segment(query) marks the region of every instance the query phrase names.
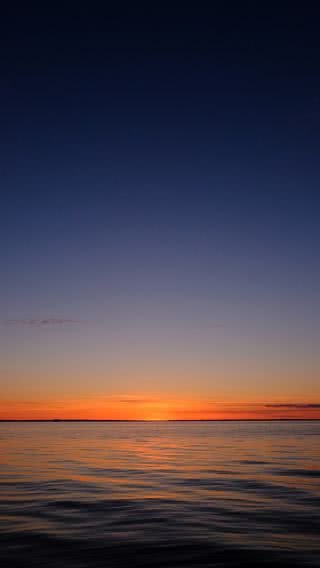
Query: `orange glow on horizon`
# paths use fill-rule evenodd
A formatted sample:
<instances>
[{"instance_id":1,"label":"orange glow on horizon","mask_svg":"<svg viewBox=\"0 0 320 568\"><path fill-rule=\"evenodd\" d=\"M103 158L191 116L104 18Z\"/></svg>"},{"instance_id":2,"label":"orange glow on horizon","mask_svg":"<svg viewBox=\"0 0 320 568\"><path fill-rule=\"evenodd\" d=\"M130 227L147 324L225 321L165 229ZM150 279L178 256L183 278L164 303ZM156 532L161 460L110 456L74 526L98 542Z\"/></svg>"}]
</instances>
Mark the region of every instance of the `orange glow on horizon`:
<instances>
[{"instance_id":1,"label":"orange glow on horizon","mask_svg":"<svg viewBox=\"0 0 320 568\"><path fill-rule=\"evenodd\" d=\"M93 399L86 398L78 399L67 398L59 400L5 400L0 403L0 420L45 420L50 419L81 420L144 420L148 421L163 420L194 420L269 419L285 418L298 419L320 419L320 404L295 403L227 402L218 402L202 399L178 399L147 396L121 395L112 395Z\"/></svg>"}]
</instances>

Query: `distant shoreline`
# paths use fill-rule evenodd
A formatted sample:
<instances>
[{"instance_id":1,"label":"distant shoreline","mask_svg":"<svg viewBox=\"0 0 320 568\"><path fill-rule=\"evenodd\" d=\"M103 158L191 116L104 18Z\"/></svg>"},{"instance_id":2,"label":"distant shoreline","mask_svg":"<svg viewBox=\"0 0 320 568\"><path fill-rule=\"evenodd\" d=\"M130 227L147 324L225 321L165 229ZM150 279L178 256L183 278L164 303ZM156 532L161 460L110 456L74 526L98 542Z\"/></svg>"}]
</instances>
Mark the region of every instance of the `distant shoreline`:
<instances>
[{"instance_id":1,"label":"distant shoreline","mask_svg":"<svg viewBox=\"0 0 320 568\"><path fill-rule=\"evenodd\" d=\"M316 421L320 421L320 418L283 418L259 419L250 418L246 419L170 419L166 420L162 419L157 420L129 419L58 419L0 419L0 423L10 422L11 423L28 422L32 423L41 422L59 423L62 422L66 423L75 422L116 422L114 423L123 422L142 422L146 423L159 422L278 422L280 421L285 422Z\"/></svg>"}]
</instances>

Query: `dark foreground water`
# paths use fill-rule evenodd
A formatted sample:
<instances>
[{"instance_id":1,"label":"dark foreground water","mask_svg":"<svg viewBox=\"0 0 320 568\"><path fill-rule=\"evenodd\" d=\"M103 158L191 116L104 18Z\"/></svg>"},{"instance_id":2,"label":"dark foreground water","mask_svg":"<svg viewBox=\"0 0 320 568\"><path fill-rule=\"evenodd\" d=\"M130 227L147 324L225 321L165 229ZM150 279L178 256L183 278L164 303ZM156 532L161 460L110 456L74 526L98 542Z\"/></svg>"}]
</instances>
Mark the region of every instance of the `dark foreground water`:
<instances>
[{"instance_id":1,"label":"dark foreground water","mask_svg":"<svg viewBox=\"0 0 320 568\"><path fill-rule=\"evenodd\" d=\"M0 423L0 561L3 568L34 567L155 567L291 566L320 566L320 422L192 422L168 423L151 422L141 423Z\"/></svg>"}]
</instances>

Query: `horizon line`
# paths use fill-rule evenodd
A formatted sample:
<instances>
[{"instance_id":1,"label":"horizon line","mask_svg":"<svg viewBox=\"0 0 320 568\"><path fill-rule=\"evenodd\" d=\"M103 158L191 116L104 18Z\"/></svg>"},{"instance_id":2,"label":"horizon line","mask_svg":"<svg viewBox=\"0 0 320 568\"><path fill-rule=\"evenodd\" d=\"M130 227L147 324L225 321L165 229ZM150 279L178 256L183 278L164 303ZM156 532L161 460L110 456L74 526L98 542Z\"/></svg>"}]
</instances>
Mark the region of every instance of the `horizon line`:
<instances>
[{"instance_id":1,"label":"horizon line","mask_svg":"<svg viewBox=\"0 0 320 568\"><path fill-rule=\"evenodd\" d=\"M320 421L320 418L241 418L209 419L61 419L58 418L54 419L0 419L0 423L7 422L240 422L261 422L294 421Z\"/></svg>"}]
</instances>

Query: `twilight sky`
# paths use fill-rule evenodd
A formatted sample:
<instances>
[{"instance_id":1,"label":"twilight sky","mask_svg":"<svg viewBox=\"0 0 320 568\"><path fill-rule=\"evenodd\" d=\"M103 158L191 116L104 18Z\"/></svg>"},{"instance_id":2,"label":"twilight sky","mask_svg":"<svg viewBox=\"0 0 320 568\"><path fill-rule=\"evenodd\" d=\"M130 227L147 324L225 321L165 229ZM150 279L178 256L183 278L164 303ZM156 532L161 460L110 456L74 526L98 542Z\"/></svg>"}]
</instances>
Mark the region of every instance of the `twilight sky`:
<instances>
[{"instance_id":1,"label":"twilight sky","mask_svg":"<svg viewBox=\"0 0 320 568\"><path fill-rule=\"evenodd\" d=\"M1 121L0 296L0 418L133 418L320 417L319 346L320 333L319 260L320 44L316 14L287 11L285 2L283 8L217 9L211 13L196 9L135 5L121 11L55 11L7 13L1 24Z\"/></svg>"}]
</instances>

